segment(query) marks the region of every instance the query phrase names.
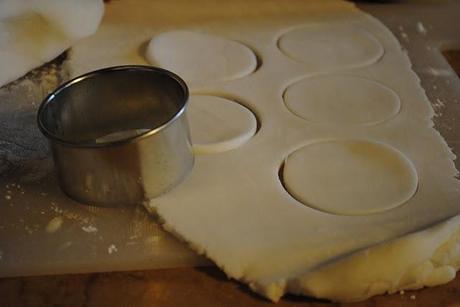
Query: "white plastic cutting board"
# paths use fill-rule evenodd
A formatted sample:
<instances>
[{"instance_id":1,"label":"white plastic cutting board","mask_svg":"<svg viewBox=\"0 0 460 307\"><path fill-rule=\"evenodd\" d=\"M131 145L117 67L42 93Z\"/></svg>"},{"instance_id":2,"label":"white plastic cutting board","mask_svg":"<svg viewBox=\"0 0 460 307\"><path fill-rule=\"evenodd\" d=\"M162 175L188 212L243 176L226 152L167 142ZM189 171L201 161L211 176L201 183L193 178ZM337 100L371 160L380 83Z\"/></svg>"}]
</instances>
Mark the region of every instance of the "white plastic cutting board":
<instances>
[{"instance_id":1,"label":"white plastic cutting board","mask_svg":"<svg viewBox=\"0 0 460 307\"><path fill-rule=\"evenodd\" d=\"M75 66L71 72L65 61L59 60L15 83L0 90L0 276L8 276L159 268L208 263L202 258L197 256L184 245L164 232L153 219L141 208L111 209L95 208L74 203L60 192L54 175L51 171L51 163L45 140L41 137L35 124L35 112L40 101L48 91L67 78L97 68L91 63L100 58L100 66L124 64L146 64L143 54L146 40L158 31L173 28L201 27L218 28L237 21L242 17L249 25L252 18L269 23L285 19L301 22L303 14L307 14L309 7L308 2L303 1L284 3L277 1L254 1L249 4L244 1L216 4L211 1L192 2L174 1L158 4L149 4L138 1L125 1L108 3L101 31L117 27L143 30L130 37L120 36L118 40L99 43L112 45L117 51L126 50L125 62L110 62L110 57L106 57L97 50L83 50L101 37L97 35L75 46L75 50L93 55L90 62ZM438 50L442 43L460 43L457 31L451 27L460 17L459 3L449 2L435 7L431 4L366 6L369 11L379 17L395 34L407 50L422 83L439 114L443 114L438 121L440 130L456 154L460 153L460 148L454 132L459 126L460 102L454 102L460 95L460 87L457 76L446 72L450 69ZM425 34L418 32L417 22L422 22L427 29ZM68 56L72 59L72 49Z\"/></svg>"}]
</instances>

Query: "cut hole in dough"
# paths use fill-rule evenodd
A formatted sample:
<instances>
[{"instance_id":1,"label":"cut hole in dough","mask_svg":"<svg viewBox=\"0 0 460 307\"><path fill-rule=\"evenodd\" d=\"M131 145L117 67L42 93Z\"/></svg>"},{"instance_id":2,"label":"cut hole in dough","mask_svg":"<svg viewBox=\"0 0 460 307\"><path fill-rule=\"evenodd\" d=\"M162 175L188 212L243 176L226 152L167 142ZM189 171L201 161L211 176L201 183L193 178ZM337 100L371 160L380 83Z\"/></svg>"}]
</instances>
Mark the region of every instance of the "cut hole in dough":
<instances>
[{"instance_id":1,"label":"cut hole in dough","mask_svg":"<svg viewBox=\"0 0 460 307\"><path fill-rule=\"evenodd\" d=\"M237 42L212 35L188 31L172 31L160 34L152 38L147 48L146 57L151 64L160 66L176 73L187 81L224 81L231 80L243 77L253 72L257 66L257 59L253 51L244 45Z\"/></svg>"},{"instance_id":2,"label":"cut hole in dough","mask_svg":"<svg viewBox=\"0 0 460 307\"><path fill-rule=\"evenodd\" d=\"M290 111L300 117L312 123L320 123L344 125L353 125L358 124L368 125L380 123L396 115L400 109L400 101L398 96L395 92L383 85L377 82L362 78L342 75L326 75L303 79L295 83L288 87L284 95L284 100L285 104Z\"/></svg>"},{"instance_id":3,"label":"cut hole in dough","mask_svg":"<svg viewBox=\"0 0 460 307\"><path fill-rule=\"evenodd\" d=\"M279 49L287 56L296 61L305 63L309 70L320 71L338 70L348 68L359 67L373 64L383 55L384 51L382 46L371 34L364 30L340 25L331 25L318 24L294 29L282 35L278 42Z\"/></svg>"},{"instance_id":4,"label":"cut hole in dough","mask_svg":"<svg viewBox=\"0 0 460 307\"><path fill-rule=\"evenodd\" d=\"M412 197L416 191L418 183L418 178L414 166L401 152L386 144L362 140L335 140L314 143L301 148L289 155L285 162L282 176L286 189L292 196L305 205L327 212L340 215L366 215L385 211L400 206Z\"/></svg>"},{"instance_id":5,"label":"cut hole in dough","mask_svg":"<svg viewBox=\"0 0 460 307\"><path fill-rule=\"evenodd\" d=\"M256 133L257 127L257 119L250 110L238 103L221 97L206 95L192 95L190 98L188 113L194 152L198 154L205 154L222 152L236 148L244 144Z\"/></svg>"}]
</instances>

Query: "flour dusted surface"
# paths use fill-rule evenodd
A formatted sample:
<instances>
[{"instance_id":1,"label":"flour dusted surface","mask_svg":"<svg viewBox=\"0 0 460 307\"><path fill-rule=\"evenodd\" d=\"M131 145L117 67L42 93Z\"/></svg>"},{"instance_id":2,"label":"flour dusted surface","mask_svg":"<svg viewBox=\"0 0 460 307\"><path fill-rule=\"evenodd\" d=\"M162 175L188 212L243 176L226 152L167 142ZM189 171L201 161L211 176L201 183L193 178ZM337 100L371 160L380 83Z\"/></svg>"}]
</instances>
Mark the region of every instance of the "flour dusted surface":
<instances>
[{"instance_id":1,"label":"flour dusted surface","mask_svg":"<svg viewBox=\"0 0 460 307\"><path fill-rule=\"evenodd\" d=\"M431 128L433 111L410 67L410 63L392 34L377 21L359 12L348 3L336 1L298 2L298 6L269 2L260 9L271 18L255 15L250 3L222 12L214 7L216 19L193 17L210 8L189 6L182 15L168 8L168 2L157 8L149 2L110 2L107 17L97 34L72 48L69 61L74 75L110 65L147 63L142 45L157 35L176 30L212 35L244 45L260 58L261 65L240 78L225 81L216 79L190 83L191 93L223 97L240 102L259 118L261 128L251 139L234 150L200 156L190 179L170 193L150 204L165 220L167 229L189 242L194 249L206 254L231 276L249 284L254 290L276 301L285 291L339 300L358 300L374 294L446 282L453 277L458 257L455 251L457 218L426 231L416 232L458 213L458 182L452 178L457 174L452 162L453 155L437 132ZM291 197L277 176L287 156L308 144L331 139L364 139L386 144L396 149L411 161L417 173L419 188L409 201L398 207L381 213L361 216L334 215L315 210ZM369 82L396 94L401 108L394 101L385 118L365 119L365 128L353 116L348 125L332 125L328 113L320 123L308 121L288 108L283 96L289 86L319 76L344 76ZM346 61L352 62L339 68L320 57L325 65L311 65L281 49L284 35L313 25L317 29L338 29L332 33L350 31L375 47L362 49L368 60L357 63L353 51ZM391 265L383 272L378 270L382 258ZM112 259L124 251L117 243L118 253L112 247ZM362 249L364 254L355 254L347 258L343 256ZM245 17L237 22L231 17L238 14ZM342 280L347 280L349 287L343 292ZM357 268L369 274L354 274ZM393 250L388 255L381 250ZM103 251L107 256L108 243ZM400 241L391 240L402 236Z\"/></svg>"}]
</instances>

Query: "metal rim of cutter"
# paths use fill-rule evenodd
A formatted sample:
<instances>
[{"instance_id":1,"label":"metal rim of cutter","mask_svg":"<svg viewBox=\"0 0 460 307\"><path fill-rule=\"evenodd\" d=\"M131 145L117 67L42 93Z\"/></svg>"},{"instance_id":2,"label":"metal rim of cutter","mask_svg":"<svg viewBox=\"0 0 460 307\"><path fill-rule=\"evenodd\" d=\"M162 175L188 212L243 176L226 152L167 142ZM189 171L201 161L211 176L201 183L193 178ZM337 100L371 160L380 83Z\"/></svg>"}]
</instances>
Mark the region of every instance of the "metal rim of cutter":
<instances>
[{"instance_id":1,"label":"metal rim of cutter","mask_svg":"<svg viewBox=\"0 0 460 307\"><path fill-rule=\"evenodd\" d=\"M40 130L48 139L61 143L67 146L89 148L107 147L120 145L125 143L134 142L157 133L171 125L174 121L184 113L186 108L189 97L189 91L187 86L183 79L171 71L157 67L142 65L123 65L119 66L109 67L89 72L74 78L62 84L46 97L39 107L37 114L37 123ZM167 122L146 132L130 137L115 141L100 143L90 143L72 142L59 137L54 133L45 127L43 116L46 109L56 96L73 85L87 79L92 78L97 75L113 72L119 70L143 70L162 73L172 78L180 85L184 95L182 105L179 111Z\"/></svg>"},{"instance_id":2,"label":"metal rim of cutter","mask_svg":"<svg viewBox=\"0 0 460 307\"><path fill-rule=\"evenodd\" d=\"M147 199L154 198L170 190L184 180L193 167L194 159L186 115L189 92L185 82L177 75L161 68L138 65L127 65L106 68L90 72L66 82L45 98L38 110L37 119L39 129L49 141L61 188L69 197L82 203L105 206L135 205ZM124 135L120 138L97 143L99 138L111 133L125 131L141 129L139 133Z\"/></svg>"}]
</instances>

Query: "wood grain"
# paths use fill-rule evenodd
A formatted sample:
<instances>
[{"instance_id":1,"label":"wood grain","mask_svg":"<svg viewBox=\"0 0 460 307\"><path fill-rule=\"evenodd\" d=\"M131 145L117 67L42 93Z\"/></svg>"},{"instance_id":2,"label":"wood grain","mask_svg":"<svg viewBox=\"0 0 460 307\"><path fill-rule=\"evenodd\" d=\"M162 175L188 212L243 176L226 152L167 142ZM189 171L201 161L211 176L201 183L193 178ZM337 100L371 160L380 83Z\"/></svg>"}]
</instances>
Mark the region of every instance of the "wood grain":
<instances>
[{"instance_id":1,"label":"wood grain","mask_svg":"<svg viewBox=\"0 0 460 307\"><path fill-rule=\"evenodd\" d=\"M157 270L138 272L122 272L33 277L7 278L0 280L0 306L6 306L217 306L269 306L274 304L250 292L247 287L237 282L228 280L222 272L214 267L200 267L198 268L186 268ZM371 298L363 302L347 304L332 303L305 297L286 296L275 306L340 306L345 305L351 307L392 306L437 306L460 307L460 275L454 281L442 286L412 291L408 291L403 294L383 295Z\"/></svg>"}]
</instances>

